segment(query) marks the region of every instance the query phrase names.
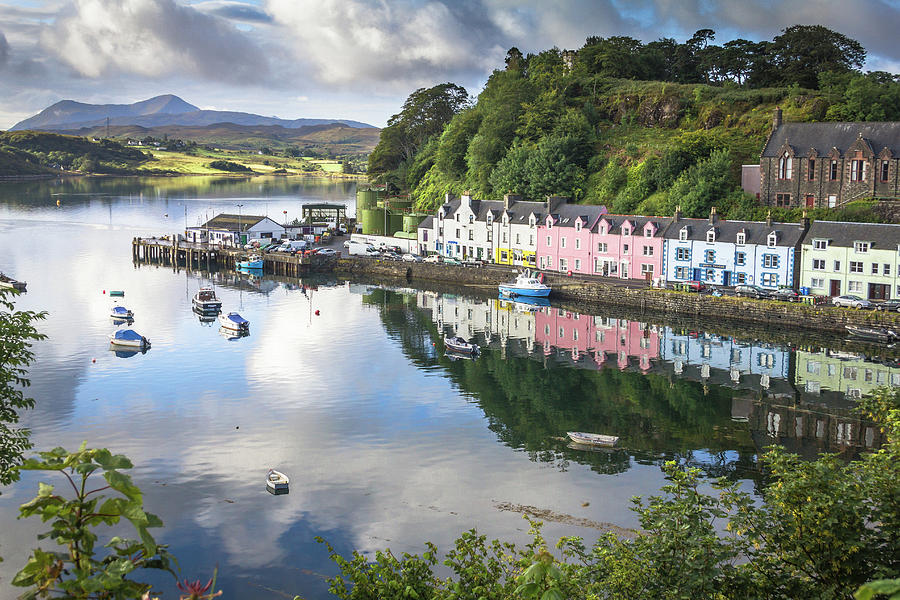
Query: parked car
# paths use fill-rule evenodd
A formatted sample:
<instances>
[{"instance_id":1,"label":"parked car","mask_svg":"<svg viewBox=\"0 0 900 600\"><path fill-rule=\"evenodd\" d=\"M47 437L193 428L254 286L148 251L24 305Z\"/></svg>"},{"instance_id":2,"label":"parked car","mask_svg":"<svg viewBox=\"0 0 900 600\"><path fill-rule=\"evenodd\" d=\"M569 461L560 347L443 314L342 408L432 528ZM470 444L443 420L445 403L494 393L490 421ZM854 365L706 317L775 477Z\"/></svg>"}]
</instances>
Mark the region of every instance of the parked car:
<instances>
[{"instance_id":1,"label":"parked car","mask_svg":"<svg viewBox=\"0 0 900 600\"><path fill-rule=\"evenodd\" d=\"M441 255L437 254L431 254L424 259L424 262L429 263L438 263L442 262L442 258Z\"/></svg>"},{"instance_id":2,"label":"parked car","mask_svg":"<svg viewBox=\"0 0 900 600\"><path fill-rule=\"evenodd\" d=\"M337 251L333 249L329 248L318 248L318 255L323 256L335 256L337 253Z\"/></svg>"},{"instance_id":3,"label":"parked car","mask_svg":"<svg viewBox=\"0 0 900 600\"><path fill-rule=\"evenodd\" d=\"M393 251L385 251L381 253L381 258L385 260L401 260L401 255Z\"/></svg>"},{"instance_id":4,"label":"parked car","mask_svg":"<svg viewBox=\"0 0 900 600\"><path fill-rule=\"evenodd\" d=\"M799 301L799 294L791 288L780 288L769 293L771 298L779 300L791 302L795 302Z\"/></svg>"},{"instance_id":5,"label":"parked car","mask_svg":"<svg viewBox=\"0 0 900 600\"><path fill-rule=\"evenodd\" d=\"M693 280L695 281L689 281L679 284L684 290L694 292L703 292L707 290L706 284L700 281Z\"/></svg>"},{"instance_id":6,"label":"parked car","mask_svg":"<svg viewBox=\"0 0 900 600\"><path fill-rule=\"evenodd\" d=\"M402 255L402 260L406 262L421 262L423 261L422 257L411 253L407 253Z\"/></svg>"},{"instance_id":7,"label":"parked car","mask_svg":"<svg viewBox=\"0 0 900 600\"><path fill-rule=\"evenodd\" d=\"M442 263L452 265L458 266L461 266L462 264L459 260L453 257L443 257Z\"/></svg>"},{"instance_id":8,"label":"parked car","mask_svg":"<svg viewBox=\"0 0 900 600\"><path fill-rule=\"evenodd\" d=\"M872 303L875 310L886 311L896 311L900 312L900 299L895 299L893 300L887 300L880 302Z\"/></svg>"},{"instance_id":9,"label":"parked car","mask_svg":"<svg viewBox=\"0 0 900 600\"><path fill-rule=\"evenodd\" d=\"M482 260L473 258L468 258L464 260L463 259L462 264L466 266L473 266L478 267L483 266L484 262Z\"/></svg>"},{"instance_id":10,"label":"parked car","mask_svg":"<svg viewBox=\"0 0 900 600\"><path fill-rule=\"evenodd\" d=\"M739 297L747 297L759 299L769 297L769 292L763 288L753 285L737 285L734 289L735 295Z\"/></svg>"},{"instance_id":11,"label":"parked car","mask_svg":"<svg viewBox=\"0 0 900 600\"><path fill-rule=\"evenodd\" d=\"M835 306L853 308L858 309L871 307L871 303L867 300L858 296L852 295L843 295L832 298L832 304Z\"/></svg>"}]
</instances>

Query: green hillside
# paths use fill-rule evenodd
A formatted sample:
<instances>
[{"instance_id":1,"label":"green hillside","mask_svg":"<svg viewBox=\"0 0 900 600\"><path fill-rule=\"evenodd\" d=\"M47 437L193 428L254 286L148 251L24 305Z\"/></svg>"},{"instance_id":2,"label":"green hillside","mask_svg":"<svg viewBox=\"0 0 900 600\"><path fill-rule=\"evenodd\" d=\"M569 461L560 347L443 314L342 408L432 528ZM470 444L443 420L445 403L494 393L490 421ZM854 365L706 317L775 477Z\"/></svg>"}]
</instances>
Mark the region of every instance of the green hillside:
<instances>
[{"instance_id":1,"label":"green hillside","mask_svg":"<svg viewBox=\"0 0 900 600\"><path fill-rule=\"evenodd\" d=\"M86 138L28 131L15 131L0 133L0 151L4 154L0 165L0 175L11 176L56 171L73 171L99 173L129 173L151 157L138 150L125 147L117 142L106 140L94 142Z\"/></svg>"},{"instance_id":2,"label":"green hillside","mask_svg":"<svg viewBox=\"0 0 900 600\"><path fill-rule=\"evenodd\" d=\"M415 91L388 124L369 160L369 176L395 190L410 192L421 210L432 210L448 192L458 194L467 190L481 198L498 200L509 191L534 200L556 193L584 203L604 204L617 213L670 214L680 205L688 216L705 216L713 205L729 218L757 218L766 214L740 188L740 164L757 163L777 106L783 110L785 121L851 121L900 119L900 85L889 73L859 73L866 51L856 42L819 26L794 26L770 42L729 41L722 46L713 46L714 31L702 30L682 45L666 39L646 44L630 38L589 38L579 51L549 50L524 57L515 47L508 52L505 68L495 70L475 102L467 102L459 87L449 83ZM851 209L857 218L873 218L866 203ZM800 215L778 210L775 218L795 219Z\"/></svg>"}]
</instances>

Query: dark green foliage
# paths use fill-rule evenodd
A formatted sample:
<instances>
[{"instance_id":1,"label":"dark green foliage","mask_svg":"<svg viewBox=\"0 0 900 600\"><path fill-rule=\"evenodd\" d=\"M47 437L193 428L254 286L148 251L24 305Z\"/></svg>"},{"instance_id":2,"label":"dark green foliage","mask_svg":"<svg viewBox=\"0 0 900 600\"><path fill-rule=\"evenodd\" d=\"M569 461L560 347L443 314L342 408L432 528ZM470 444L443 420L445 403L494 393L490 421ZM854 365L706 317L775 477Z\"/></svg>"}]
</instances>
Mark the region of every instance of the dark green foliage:
<instances>
[{"instance_id":1,"label":"dark green foliage","mask_svg":"<svg viewBox=\"0 0 900 600\"><path fill-rule=\"evenodd\" d=\"M231 172L252 172L252 169L244 165L230 161L222 160L216 160L210 162L207 166L212 169L213 169Z\"/></svg>"},{"instance_id":2,"label":"dark green foliage","mask_svg":"<svg viewBox=\"0 0 900 600\"><path fill-rule=\"evenodd\" d=\"M668 199L668 213L674 213L675 208L681 206L683 217L703 217L709 214L710 209L735 190L732 159L726 150L716 150L708 158L697 163L682 173L670 188Z\"/></svg>"},{"instance_id":3,"label":"dark green foliage","mask_svg":"<svg viewBox=\"0 0 900 600\"><path fill-rule=\"evenodd\" d=\"M480 126L482 117L480 112L473 108L469 108L454 115L440 137L436 158L436 164L441 172L454 179L461 179L466 174L466 153L470 142Z\"/></svg>"},{"instance_id":4,"label":"dark green foliage","mask_svg":"<svg viewBox=\"0 0 900 600\"><path fill-rule=\"evenodd\" d=\"M34 400L25 396L23 389L30 385L30 381L27 377L27 370L34 358L32 347L34 342L45 339L45 335L38 332L34 324L46 318L46 312L16 311L12 300L17 292L0 288L0 485L7 485L19 477L15 467L21 460L24 452L31 447L27 430L15 427L19 419L19 412L33 407Z\"/></svg>"},{"instance_id":5,"label":"dark green foliage","mask_svg":"<svg viewBox=\"0 0 900 600\"><path fill-rule=\"evenodd\" d=\"M783 30L782 34L776 37L766 50L774 72L779 76L778 84L786 86L796 85L802 88L814 89L818 86L819 74L827 72L848 72L860 69L865 62L866 52L860 43L841 34L820 25L794 25Z\"/></svg>"},{"instance_id":6,"label":"dark green foliage","mask_svg":"<svg viewBox=\"0 0 900 600\"><path fill-rule=\"evenodd\" d=\"M0 174L16 175L50 171L71 170L82 172L105 173L126 173L131 171L138 165L146 161L150 158L139 150L127 147L117 142L105 139L95 142L83 137L69 136L50 133L26 131L14 131L0 134L0 147L5 151L0 153L14 156L23 162L39 165L44 168L37 171L20 163L11 163L6 166L12 171L6 171L3 165L5 161L0 161L0 167L4 169Z\"/></svg>"}]
</instances>

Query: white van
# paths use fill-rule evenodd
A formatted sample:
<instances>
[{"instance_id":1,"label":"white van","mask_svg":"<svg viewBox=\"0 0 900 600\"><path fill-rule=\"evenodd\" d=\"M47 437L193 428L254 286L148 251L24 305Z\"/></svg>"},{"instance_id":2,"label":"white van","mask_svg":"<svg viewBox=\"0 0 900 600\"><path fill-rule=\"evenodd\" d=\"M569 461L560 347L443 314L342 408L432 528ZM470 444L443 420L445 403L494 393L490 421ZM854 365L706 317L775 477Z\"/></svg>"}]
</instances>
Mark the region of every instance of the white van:
<instances>
[{"instance_id":1,"label":"white van","mask_svg":"<svg viewBox=\"0 0 900 600\"><path fill-rule=\"evenodd\" d=\"M279 248L278 251L281 252L293 252L305 250L308 246L308 242L304 240L292 240L284 242Z\"/></svg>"},{"instance_id":2,"label":"white van","mask_svg":"<svg viewBox=\"0 0 900 600\"><path fill-rule=\"evenodd\" d=\"M349 246L349 254L352 256L371 256L377 253L373 245L356 242L352 242Z\"/></svg>"}]
</instances>

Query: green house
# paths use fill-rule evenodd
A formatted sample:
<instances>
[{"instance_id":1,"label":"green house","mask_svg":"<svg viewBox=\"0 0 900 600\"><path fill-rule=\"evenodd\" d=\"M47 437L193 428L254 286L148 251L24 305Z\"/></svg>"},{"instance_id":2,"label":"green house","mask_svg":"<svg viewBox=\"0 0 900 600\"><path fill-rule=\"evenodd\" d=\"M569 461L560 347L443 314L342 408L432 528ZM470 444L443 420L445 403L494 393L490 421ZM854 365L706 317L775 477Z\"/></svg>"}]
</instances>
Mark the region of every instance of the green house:
<instances>
[{"instance_id":1,"label":"green house","mask_svg":"<svg viewBox=\"0 0 900 600\"><path fill-rule=\"evenodd\" d=\"M801 269L800 286L808 288L811 294L833 296L849 294L872 300L885 300L900 297L900 278L898 272L900 253L900 225L884 224L815 221L810 227L801 246Z\"/></svg>"}]
</instances>

